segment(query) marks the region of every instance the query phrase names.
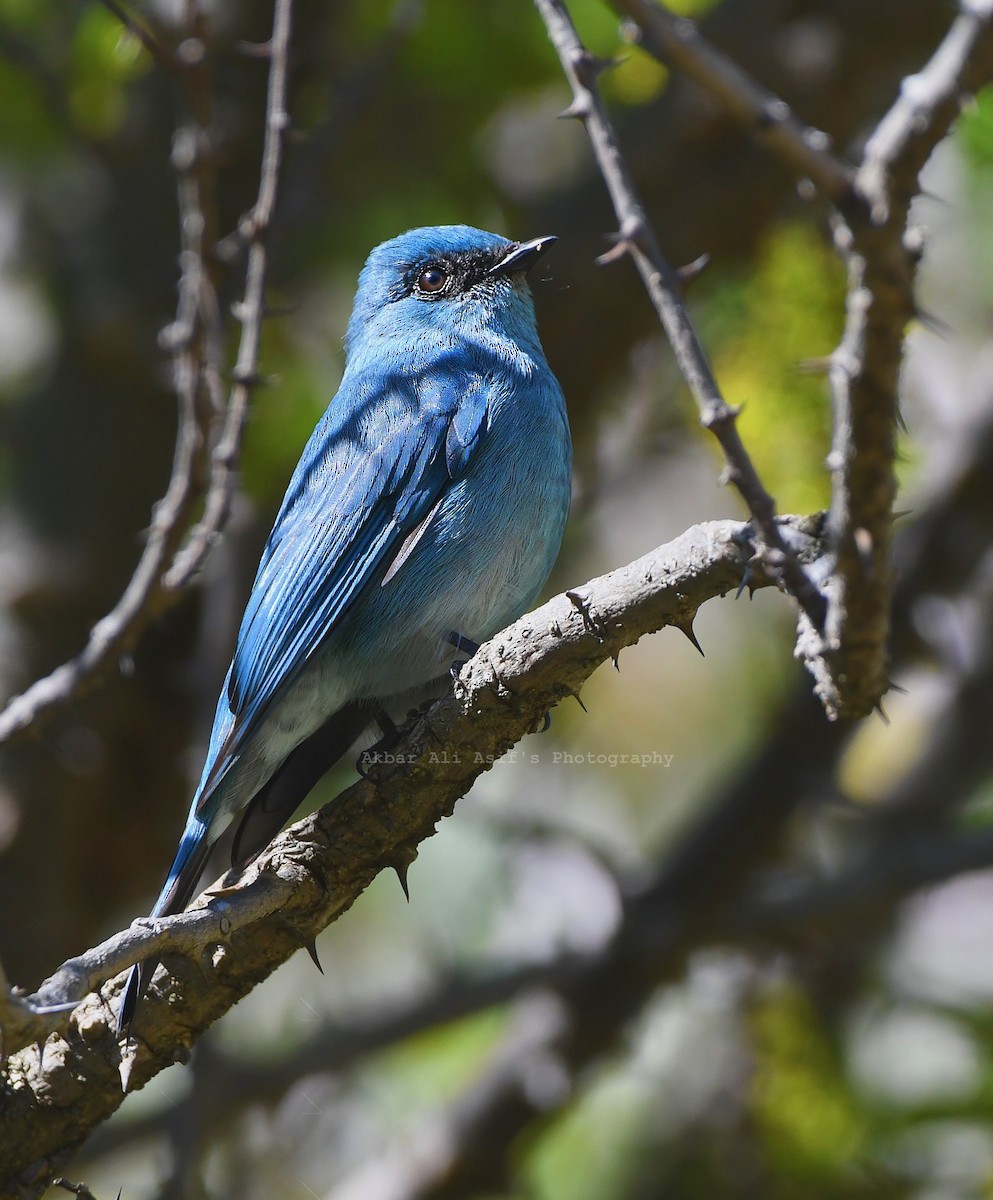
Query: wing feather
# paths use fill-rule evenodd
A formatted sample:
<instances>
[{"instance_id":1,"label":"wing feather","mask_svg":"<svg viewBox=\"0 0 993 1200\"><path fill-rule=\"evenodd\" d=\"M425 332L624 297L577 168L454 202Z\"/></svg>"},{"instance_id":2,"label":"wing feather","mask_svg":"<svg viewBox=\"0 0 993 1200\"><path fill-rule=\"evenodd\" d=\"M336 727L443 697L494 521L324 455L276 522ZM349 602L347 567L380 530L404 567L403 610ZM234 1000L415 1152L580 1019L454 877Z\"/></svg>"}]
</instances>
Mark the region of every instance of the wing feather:
<instances>
[{"instance_id":1,"label":"wing feather","mask_svg":"<svg viewBox=\"0 0 993 1200\"><path fill-rule=\"evenodd\" d=\"M307 445L269 537L240 629L227 687L228 706L233 717L204 778L199 799L203 802L260 719L348 611L361 589L391 569L407 538L427 519L451 484L465 470L485 431L488 393L483 377L454 371L427 380L394 378L387 387L360 380L337 396Z\"/></svg>"}]
</instances>

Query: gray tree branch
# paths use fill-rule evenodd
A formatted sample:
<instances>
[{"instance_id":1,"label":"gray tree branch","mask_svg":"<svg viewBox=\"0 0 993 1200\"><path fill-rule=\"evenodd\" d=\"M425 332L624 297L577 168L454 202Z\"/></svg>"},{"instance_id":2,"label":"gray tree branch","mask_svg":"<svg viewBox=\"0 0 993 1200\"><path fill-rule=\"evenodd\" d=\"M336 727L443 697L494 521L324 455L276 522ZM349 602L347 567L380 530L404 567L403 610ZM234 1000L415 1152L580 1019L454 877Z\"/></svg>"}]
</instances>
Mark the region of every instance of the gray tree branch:
<instances>
[{"instance_id":1,"label":"gray tree branch","mask_svg":"<svg viewBox=\"0 0 993 1200\"><path fill-rule=\"evenodd\" d=\"M140 28L143 44L181 79L192 119L176 133L172 159L177 176L182 253L176 317L161 338L171 355L180 417L168 491L155 507L145 547L130 582L115 607L93 627L84 650L7 703L0 714L0 744L37 727L39 721L66 707L116 661L130 652L151 622L176 603L202 564L229 511L251 390L257 383L267 261L265 242L274 211L287 122L286 97L292 0L276 0L272 40L265 134L257 202L240 223L235 240L248 254L244 299L237 308L242 330L230 395L225 406L221 378L221 321L213 275L216 233L212 202L214 182L210 145L211 93L205 74L206 48L204 18L197 1L187 5L187 35L174 53L116 4L110 7L132 29ZM204 460L212 417L223 410L222 428L212 452L203 516L186 536L205 488Z\"/></svg>"},{"instance_id":2,"label":"gray tree branch","mask_svg":"<svg viewBox=\"0 0 993 1200\"><path fill-rule=\"evenodd\" d=\"M913 280L923 249L923 234L907 227L910 202L920 189L916 178L936 144L945 136L959 112L961 98L993 79L993 4L988 0L968 0L924 70L904 80L898 98L869 139L855 172L829 154L823 136L798 122L784 104L702 39L691 22L676 17L657 0L609 0L613 9L629 17L628 35L661 61L680 69L713 94L742 125L801 178L809 179L824 199L835 206L834 241L848 268L845 334L831 361L829 376L834 407L834 432L829 464L833 486L830 524L835 567L823 586L828 609L823 625L805 605L800 622L798 650L815 680L815 689L830 716L861 717L872 711L890 686L887 648L892 582L890 558L896 431L899 419L899 376L905 329L914 316Z\"/></svg>"},{"instance_id":3,"label":"gray tree branch","mask_svg":"<svg viewBox=\"0 0 993 1200\"><path fill-rule=\"evenodd\" d=\"M683 303L679 276L663 255L642 204L596 84L597 75L609 65L597 59L583 46L563 0L534 0L575 97L564 115L576 118L584 124L619 223L614 248L601 262L628 254L636 266L676 356L680 368L699 407L702 424L716 436L727 462L723 480L735 486L748 508L764 543L759 549L765 568L777 574L816 629L823 625L827 607L820 592L781 537L776 522L774 501L764 488L736 428L737 411L726 403Z\"/></svg>"},{"instance_id":4,"label":"gray tree branch","mask_svg":"<svg viewBox=\"0 0 993 1200\"><path fill-rule=\"evenodd\" d=\"M751 527L736 522L715 522L691 528L679 538L631 564L559 596L493 638L460 671L452 692L416 719L391 757L324 809L292 827L259 858L235 889L205 894L189 912L163 921L141 921L126 932L71 962L38 992L38 1006L66 998L64 988L90 988L134 957L180 949L190 956L171 959L172 980L163 987L161 972L143 1006L126 1062L113 1030L123 976L84 997L71 1014L41 1013L26 1025L24 999L7 992L0 1000L2 1024L14 1013L0 1105L5 1135L0 1157L0 1186L27 1188L0 1194L36 1195L89 1131L121 1104L123 1078L134 1088L186 1054L199 1034L276 967L344 911L384 866L405 867L476 777L540 722L543 714L563 697L575 694L595 668L647 634L669 625L686 626L704 600L736 590L753 551ZM782 532L806 562L820 554L821 517L783 519ZM759 571L753 580L759 587L772 581ZM46 1038L43 1047L26 1044Z\"/></svg>"}]
</instances>

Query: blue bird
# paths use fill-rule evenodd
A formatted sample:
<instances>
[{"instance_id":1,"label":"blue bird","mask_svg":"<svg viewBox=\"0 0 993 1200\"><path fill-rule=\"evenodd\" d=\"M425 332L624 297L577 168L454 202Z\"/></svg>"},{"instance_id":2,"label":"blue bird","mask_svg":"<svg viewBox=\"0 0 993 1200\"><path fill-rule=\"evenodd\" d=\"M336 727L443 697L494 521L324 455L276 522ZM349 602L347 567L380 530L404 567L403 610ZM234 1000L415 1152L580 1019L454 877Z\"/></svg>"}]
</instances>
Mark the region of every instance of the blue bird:
<instances>
[{"instance_id":1,"label":"blue bird","mask_svg":"<svg viewBox=\"0 0 993 1200\"><path fill-rule=\"evenodd\" d=\"M373 249L361 274L345 341L346 364L340 388L305 446L266 544L216 709L206 760L174 861L151 916L180 913L192 897L214 842L236 820L231 866L240 870L266 847L314 785L371 723L389 728L388 712L446 678L454 653L468 653L524 612L543 586L559 550L571 497L571 442L564 399L540 345L526 273L556 238L548 237L517 243L466 225L415 228ZM119 1016L118 1034L128 1029L157 964L148 960L131 968Z\"/></svg>"}]
</instances>

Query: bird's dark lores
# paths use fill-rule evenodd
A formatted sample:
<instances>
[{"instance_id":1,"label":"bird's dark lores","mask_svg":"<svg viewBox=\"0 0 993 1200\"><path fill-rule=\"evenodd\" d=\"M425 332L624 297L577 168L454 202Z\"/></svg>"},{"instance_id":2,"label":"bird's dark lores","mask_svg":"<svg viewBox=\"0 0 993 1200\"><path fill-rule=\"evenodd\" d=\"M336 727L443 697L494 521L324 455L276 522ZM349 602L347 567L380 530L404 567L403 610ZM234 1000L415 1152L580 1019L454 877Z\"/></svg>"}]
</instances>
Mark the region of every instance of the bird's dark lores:
<instances>
[{"instance_id":1,"label":"bird's dark lores","mask_svg":"<svg viewBox=\"0 0 993 1200\"><path fill-rule=\"evenodd\" d=\"M373 249L362 272L345 340L346 364L341 386L303 451L266 545L217 706L207 756L178 850L152 915L176 914L189 903L216 839L237 820L232 865L240 869L265 848L313 786L369 725L400 712L444 680L454 655L468 652L526 610L545 581L559 549L568 511L571 485L571 444L564 399L540 346L526 273L555 238L516 243L465 225L414 229ZM119 1016L119 1031L127 1030L157 964L138 963L129 976Z\"/></svg>"}]
</instances>

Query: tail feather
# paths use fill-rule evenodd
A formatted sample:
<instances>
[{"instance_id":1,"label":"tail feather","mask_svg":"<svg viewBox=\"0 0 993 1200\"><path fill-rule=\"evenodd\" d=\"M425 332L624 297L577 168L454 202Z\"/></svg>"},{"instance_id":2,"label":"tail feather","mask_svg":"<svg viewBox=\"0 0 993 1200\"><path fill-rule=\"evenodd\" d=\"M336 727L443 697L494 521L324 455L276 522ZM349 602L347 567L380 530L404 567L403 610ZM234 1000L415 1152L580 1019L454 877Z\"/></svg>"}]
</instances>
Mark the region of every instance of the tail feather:
<instances>
[{"instance_id":1,"label":"tail feather","mask_svg":"<svg viewBox=\"0 0 993 1200\"><path fill-rule=\"evenodd\" d=\"M358 702L351 702L338 710L319 728L292 751L276 772L255 794L245 811L232 843L232 868L239 872L266 848L321 777L341 758L373 719L373 711Z\"/></svg>"},{"instance_id":2,"label":"tail feather","mask_svg":"<svg viewBox=\"0 0 993 1200\"><path fill-rule=\"evenodd\" d=\"M182 911L194 894L214 841L208 834L207 826L199 822L192 822L185 832L166 882L150 915L154 917L171 915ZM117 1038L130 1034L130 1027L138 1005L148 988L159 960L149 959L132 966L124 991L117 1024Z\"/></svg>"},{"instance_id":3,"label":"tail feather","mask_svg":"<svg viewBox=\"0 0 993 1200\"><path fill-rule=\"evenodd\" d=\"M232 848L232 867L240 871L267 846L321 777L340 759L374 717L374 713L368 705L352 702L339 709L317 730L292 751L271 778L264 783L248 804L234 838ZM151 916L165 916L183 911L194 894L210 852L220 832L216 823L192 815L168 876ZM150 983L159 962L156 958L135 964L131 970L125 987L117 1025L118 1038L128 1035L136 1010ZM194 808L194 814L204 814L203 792Z\"/></svg>"}]
</instances>

